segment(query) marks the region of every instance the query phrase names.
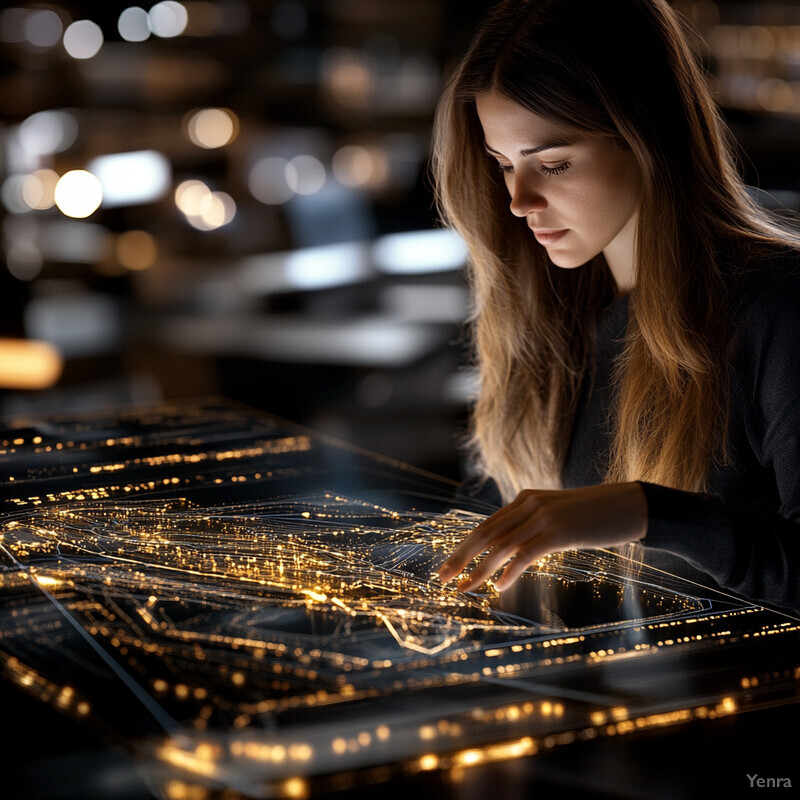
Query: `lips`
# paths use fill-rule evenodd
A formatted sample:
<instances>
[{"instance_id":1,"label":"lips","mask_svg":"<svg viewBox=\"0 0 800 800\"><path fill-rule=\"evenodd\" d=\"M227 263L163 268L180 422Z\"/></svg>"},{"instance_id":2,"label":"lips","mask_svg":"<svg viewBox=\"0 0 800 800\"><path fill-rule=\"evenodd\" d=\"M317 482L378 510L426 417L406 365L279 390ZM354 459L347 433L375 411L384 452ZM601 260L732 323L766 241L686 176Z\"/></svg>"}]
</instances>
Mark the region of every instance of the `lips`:
<instances>
[{"instance_id":1,"label":"lips","mask_svg":"<svg viewBox=\"0 0 800 800\"><path fill-rule=\"evenodd\" d=\"M552 245L561 239L568 231L568 229L532 229L534 235L537 241L544 246Z\"/></svg>"}]
</instances>

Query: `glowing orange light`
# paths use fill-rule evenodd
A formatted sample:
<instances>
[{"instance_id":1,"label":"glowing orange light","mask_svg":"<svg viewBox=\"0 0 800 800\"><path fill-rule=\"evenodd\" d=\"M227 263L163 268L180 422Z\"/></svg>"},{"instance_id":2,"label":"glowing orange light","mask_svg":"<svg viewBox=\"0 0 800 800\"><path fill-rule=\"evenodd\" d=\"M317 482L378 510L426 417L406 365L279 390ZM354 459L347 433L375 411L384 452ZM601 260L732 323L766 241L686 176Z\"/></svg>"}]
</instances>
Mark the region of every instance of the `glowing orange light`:
<instances>
[{"instance_id":1,"label":"glowing orange light","mask_svg":"<svg viewBox=\"0 0 800 800\"><path fill-rule=\"evenodd\" d=\"M301 778L297 777L292 777L282 783L281 788L283 796L289 798L294 798L298 800L308 797L309 791L307 782Z\"/></svg>"},{"instance_id":2,"label":"glowing orange light","mask_svg":"<svg viewBox=\"0 0 800 800\"><path fill-rule=\"evenodd\" d=\"M121 234L117 239L115 248L117 257L121 265L130 270L143 270L149 268L155 263L158 253L157 245L153 236L144 230L132 230Z\"/></svg>"},{"instance_id":3,"label":"glowing orange light","mask_svg":"<svg viewBox=\"0 0 800 800\"><path fill-rule=\"evenodd\" d=\"M51 387L58 381L63 369L63 360L57 348L49 343L41 341L3 338L0 341L0 387L8 389L43 389Z\"/></svg>"},{"instance_id":4,"label":"glowing orange light","mask_svg":"<svg viewBox=\"0 0 800 800\"><path fill-rule=\"evenodd\" d=\"M238 133L238 116L228 109L220 108L205 108L191 113L186 123L186 130L188 138L197 146L207 149L213 149L225 146L235 139Z\"/></svg>"}]
</instances>

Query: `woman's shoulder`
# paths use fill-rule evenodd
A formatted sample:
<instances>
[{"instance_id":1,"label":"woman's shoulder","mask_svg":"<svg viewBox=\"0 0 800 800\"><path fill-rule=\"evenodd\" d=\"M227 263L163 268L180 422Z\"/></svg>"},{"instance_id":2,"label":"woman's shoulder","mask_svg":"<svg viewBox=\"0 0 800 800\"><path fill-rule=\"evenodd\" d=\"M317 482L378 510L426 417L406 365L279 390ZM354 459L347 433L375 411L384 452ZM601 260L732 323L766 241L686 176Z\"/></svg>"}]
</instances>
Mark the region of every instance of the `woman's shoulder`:
<instances>
[{"instance_id":1,"label":"woman's shoulder","mask_svg":"<svg viewBox=\"0 0 800 800\"><path fill-rule=\"evenodd\" d=\"M800 249L787 245L767 243L758 243L741 252L737 263L733 264L736 274L735 307L737 324L761 326L771 320L792 321L800 331ZM791 320L785 319L787 312Z\"/></svg>"},{"instance_id":2,"label":"woman's shoulder","mask_svg":"<svg viewBox=\"0 0 800 800\"><path fill-rule=\"evenodd\" d=\"M752 391L759 392L752 387L760 387L768 395L765 399L766 405L791 396L792 402L800 401L800 382L796 366L797 354L800 350L800 251L790 247L760 246L740 272L731 324L734 370Z\"/></svg>"}]
</instances>

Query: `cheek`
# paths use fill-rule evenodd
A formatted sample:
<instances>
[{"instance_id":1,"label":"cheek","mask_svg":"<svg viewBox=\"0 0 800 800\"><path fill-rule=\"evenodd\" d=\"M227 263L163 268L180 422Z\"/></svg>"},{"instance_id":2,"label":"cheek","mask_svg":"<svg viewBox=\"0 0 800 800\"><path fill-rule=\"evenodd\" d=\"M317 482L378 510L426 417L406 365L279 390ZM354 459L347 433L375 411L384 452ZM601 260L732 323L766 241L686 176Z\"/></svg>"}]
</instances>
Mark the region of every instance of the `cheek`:
<instances>
[{"instance_id":1,"label":"cheek","mask_svg":"<svg viewBox=\"0 0 800 800\"><path fill-rule=\"evenodd\" d=\"M575 185L562 195L560 205L569 215L571 219L585 228L593 228L602 227L605 221L613 214L613 210L616 204L616 194L603 176L594 176Z\"/></svg>"},{"instance_id":2,"label":"cheek","mask_svg":"<svg viewBox=\"0 0 800 800\"><path fill-rule=\"evenodd\" d=\"M551 205L563 212L564 218L558 220L566 225L571 222L590 234L605 235L608 229L618 230L637 208L641 193L638 169L628 153L616 151L597 157L603 166L581 176L581 180L559 187L550 196Z\"/></svg>"},{"instance_id":3,"label":"cheek","mask_svg":"<svg viewBox=\"0 0 800 800\"><path fill-rule=\"evenodd\" d=\"M595 224L601 227L609 226L618 227L621 222L627 221L638 205L640 194L640 184L637 173L627 169L606 171L587 184L584 195L587 205L591 206L590 212Z\"/></svg>"}]
</instances>

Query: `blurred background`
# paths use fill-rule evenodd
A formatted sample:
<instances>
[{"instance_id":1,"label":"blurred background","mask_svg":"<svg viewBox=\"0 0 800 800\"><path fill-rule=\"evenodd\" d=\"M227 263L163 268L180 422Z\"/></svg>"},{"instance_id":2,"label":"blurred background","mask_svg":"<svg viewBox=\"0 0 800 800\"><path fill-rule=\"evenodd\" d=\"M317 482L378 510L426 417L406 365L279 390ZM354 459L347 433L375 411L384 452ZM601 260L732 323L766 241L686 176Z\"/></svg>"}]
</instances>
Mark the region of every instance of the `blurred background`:
<instances>
[{"instance_id":1,"label":"blurred background","mask_svg":"<svg viewBox=\"0 0 800 800\"><path fill-rule=\"evenodd\" d=\"M437 224L427 164L432 116L444 80L491 2L441 0L190 0L139 6L109 1L2 4L0 18L0 416L83 412L110 405L152 403L186 397L225 396L452 478L462 478L458 446L474 385L463 328L467 310L463 242ZM768 206L800 210L800 3L718 1L675 2L699 32L693 43L742 149L742 170Z\"/></svg>"}]
</instances>

